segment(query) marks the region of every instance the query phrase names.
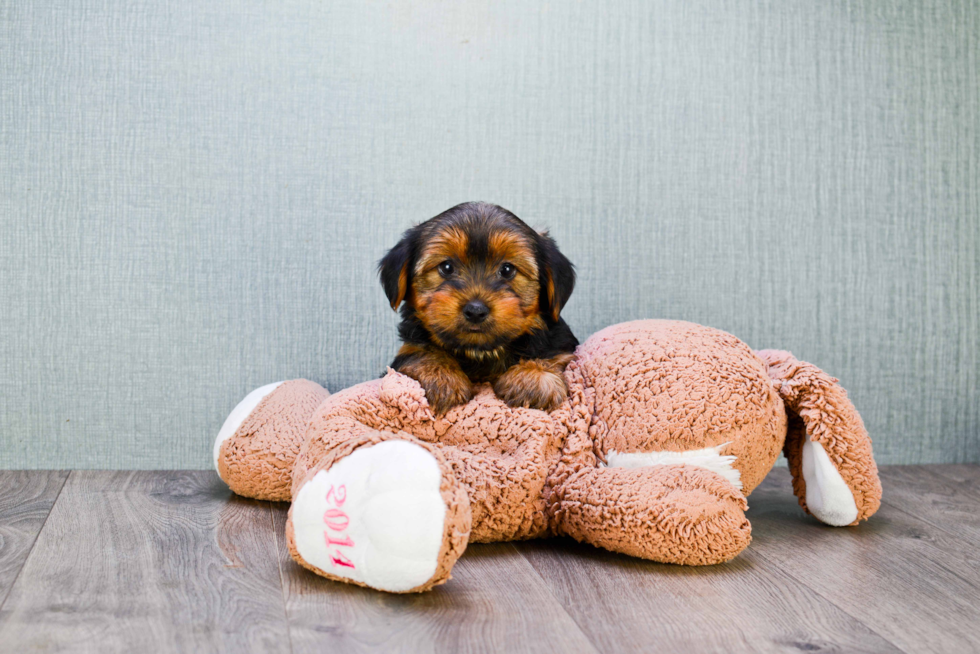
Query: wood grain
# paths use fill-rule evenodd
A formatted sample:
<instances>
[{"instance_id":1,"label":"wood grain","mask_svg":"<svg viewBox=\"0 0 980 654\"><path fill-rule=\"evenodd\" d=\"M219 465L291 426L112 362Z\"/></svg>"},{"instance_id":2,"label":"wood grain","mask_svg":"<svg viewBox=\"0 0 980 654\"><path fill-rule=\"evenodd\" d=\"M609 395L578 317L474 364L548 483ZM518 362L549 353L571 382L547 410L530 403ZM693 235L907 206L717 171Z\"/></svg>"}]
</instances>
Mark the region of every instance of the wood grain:
<instances>
[{"instance_id":1,"label":"wood grain","mask_svg":"<svg viewBox=\"0 0 980 654\"><path fill-rule=\"evenodd\" d=\"M906 512L936 528L971 543L975 550L980 538L980 466L952 466L923 465L919 466L892 466L883 468L881 474L884 493L884 502L893 508Z\"/></svg>"},{"instance_id":2,"label":"wood grain","mask_svg":"<svg viewBox=\"0 0 980 654\"><path fill-rule=\"evenodd\" d=\"M563 539L471 546L457 564L451 582L423 595L391 595L328 581L298 567L289 557L282 538L287 506L255 502L233 496L213 473L147 472L0 473L0 591L8 594L0 612L0 651L132 652L136 651L323 652L401 651L406 652L555 652L640 651L745 652L842 651L869 652L976 651L980 636L975 607L980 605L980 568L976 551L980 528L980 469L976 466L882 467L885 497L881 512L857 528L829 528L804 515L793 498L786 469L776 469L749 499L754 541L747 551L728 564L704 568L668 566L617 555Z\"/></svg>"},{"instance_id":3,"label":"wood grain","mask_svg":"<svg viewBox=\"0 0 980 654\"><path fill-rule=\"evenodd\" d=\"M791 492L788 470L776 469L751 496L749 517L755 530L751 551L771 566L777 566L905 651L975 651L980 638L975 609L980 605L980 574L975 541L971 543L893 506L886 486L885 501L876 516L854 528L830 528L803 514ZM977 510L980 506L974 499L962 498ZM887 467L882 475L888 478Z\"/></svg>"},{"instance_id":4,"label":"wood grain","mask_svg":"<svg viewBox=\"0 0 980 654\"><path fill-rule=\"evenodd\" d=\"M156 651L289 652L269 505L234 497L214 473L199 472L177 473L74 472L65 486L9 596L0 627L0 639L6 651L141 652Z\"/></svg>"},{"instance_id":5,"label":"wood grain","mask_svg":"<svg viewBox=\"0 0 980 654\"><path fill-rule=\"evenodd\" d=\"M958 484L971 488L980 493L980 464L945 464L939 465L928 466L928 469L949 479Z\"/></svg>"},{"instance_id":6,"label":"wood grain","mask_svg":"<svg viewBox=\"0 0 980 654\"><path fill-rule=\"evenodd\" d=\"M853 652L892 652L899 651L884 638L785 573L753 554L750 549L728 564L702 568L665 565L623 556L564 539L524 543L519 547L566 609L601 651L750 652L778 652L834 649Z\"/></svg>"},{"instance_id":7,"label":"wood grain","mask_svg":"<svg viewBox=\"0 0 980 654\"><path fill-rule=\"evenodd\" d=\"M533 569L512 544L471 545L453 569L453 578L446 584L424 594L391 595L318 577L294 564L280 539L280 559L287 612L294 652L447 652L596 652L595 648L562 608ZM277 534L282 534L286 515L286 506L274 512Z\"/></svg>"},{"instance_id":8,"label":"wood grain","mask_svg":"<svg viewBox=\"0 0 980 654\"><path fill-rule=\"evenodd\" d=\"M69 474L67 471L0 471L0 604L1 608L37 537L51 509Z\"/></svg>"}]
</instances>

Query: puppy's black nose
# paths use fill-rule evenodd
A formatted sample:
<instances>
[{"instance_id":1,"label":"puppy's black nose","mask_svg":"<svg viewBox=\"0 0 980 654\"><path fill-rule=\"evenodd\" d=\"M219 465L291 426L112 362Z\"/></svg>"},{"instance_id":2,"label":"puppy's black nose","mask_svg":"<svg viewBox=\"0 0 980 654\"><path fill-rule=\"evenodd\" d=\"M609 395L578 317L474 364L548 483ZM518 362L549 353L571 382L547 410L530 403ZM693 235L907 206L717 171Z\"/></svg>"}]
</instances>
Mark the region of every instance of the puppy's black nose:
<instances>
[{"instance_id":1,"label":"puppy's black nose","mask_svg":"<svg viewBox=\"0 0 980 654\"><path fill-rule=\"evenodd\" d=\"M483 322L486 319L490 312L489 308L484 302L477 300L472 300L465 305L462 311L467 321L476 324Z\"/></svg>"}]
</instances>

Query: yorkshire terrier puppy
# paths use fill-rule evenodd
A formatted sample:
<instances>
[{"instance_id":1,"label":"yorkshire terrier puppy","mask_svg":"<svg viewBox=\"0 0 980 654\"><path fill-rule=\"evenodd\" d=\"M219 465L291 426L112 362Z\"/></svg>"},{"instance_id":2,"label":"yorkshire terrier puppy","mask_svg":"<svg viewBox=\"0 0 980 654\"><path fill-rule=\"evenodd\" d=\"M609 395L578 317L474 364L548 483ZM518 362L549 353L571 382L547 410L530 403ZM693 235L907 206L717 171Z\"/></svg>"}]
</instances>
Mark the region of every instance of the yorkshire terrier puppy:
<instances>
[{"instance_id":1,"label":"yorkshire terrier puppy","mask_svg":"<svg viewBox=\"0 0 980 654\"><path fill-rule=\"evenodd\" d=\"M567 388L562 374L579 342L559 314L572 292L576 280L573 266L547 234L536 232L510 211L489 203L462 203L407 231L379 263L380 280L393 309L402 305L399 332L403 344L390 367L419 381L434 412L438 415L471 399L473 383L490 382L497 396L509 405L551 411L567 397Z\"/></svg>"}]
</instances>

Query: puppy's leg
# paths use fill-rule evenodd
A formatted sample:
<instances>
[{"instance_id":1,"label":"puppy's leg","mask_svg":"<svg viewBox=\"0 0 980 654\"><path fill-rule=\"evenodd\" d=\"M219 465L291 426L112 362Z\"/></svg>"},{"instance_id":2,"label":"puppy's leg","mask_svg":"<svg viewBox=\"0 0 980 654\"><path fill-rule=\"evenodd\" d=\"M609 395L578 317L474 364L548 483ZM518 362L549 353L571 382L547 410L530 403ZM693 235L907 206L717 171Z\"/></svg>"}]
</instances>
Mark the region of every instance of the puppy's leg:
<instances>
[{"instance_id":1,"label":"puppy's leg","mask_svg":"<svg viewBox=\"0 0 980 654\"><path fill-rule=\"evenodd\" d=\"M453 407L465 403L473 397L471 382L458 363L449 353L436 348L405 344L401 348L392 365L395 370L417 380L423 388L432 411L437 415L443 414Z\"/></svg>"},{"instance_id":2,"label":"puppy's leg","mask_svg":"<svg viewBox=\"0 0 980 654\"><path fill-rule=\"evenodd\" d=\"M494 390L498 397L512 407L524 407L550 411L558 407L567 397L568 389L562 373L569 362L575 357L567 352L548 359L534 359L522 361L511 367L500 376L494 384Z\"/></svg>"}]
</instances>

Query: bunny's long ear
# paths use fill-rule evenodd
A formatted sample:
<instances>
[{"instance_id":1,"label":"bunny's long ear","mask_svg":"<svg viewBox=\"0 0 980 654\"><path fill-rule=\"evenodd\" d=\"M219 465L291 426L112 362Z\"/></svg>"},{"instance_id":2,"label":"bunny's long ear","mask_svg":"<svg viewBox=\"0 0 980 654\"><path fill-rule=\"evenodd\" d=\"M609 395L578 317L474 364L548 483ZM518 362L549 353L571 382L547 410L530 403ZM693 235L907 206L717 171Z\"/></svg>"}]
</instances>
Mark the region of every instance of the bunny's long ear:
<instances>
[{"instance_id":1,"label":"bunny's long ear","mask_svg":"<svg viewBox=\"0 0 980 654\"><path fill-rule=\"evenodd\" d=\"M378 270L381 283L392 308L396 310L405 299L411 282L412 270L417 251L420 234L419 226L406 231L399 242L381 259L378 265Z\"/></svg>"},{"instance_id":2,"label":"bunny's long ear","mask_svg":"<svg viewBox=\"0 0 980 654\"><path fill-rule=\"evenodd\" d=\"M560 312L567 302L574 288L576 276L573 265L565 255L561 253L555 242L545 231L537 235L539 282L541 287L540 302L543 313L557 323Z\"/></svg>"},{"instance_id":3,"label":"bunny's long ear","mask_svg":"<svg viewBox=\"0 0 980 654\"><path fill-rule=\"evenodd\" d=\"M874 514L879 507L882 491L870 439L860 416L837 380L810 363L797 360L788 351L764 350L755 352L767 364L768 372L785 404L790 419L784 449L793 479L793 489L802 508L823 522L835 526L854 525Z\"/></svg>"}]
</instances>

